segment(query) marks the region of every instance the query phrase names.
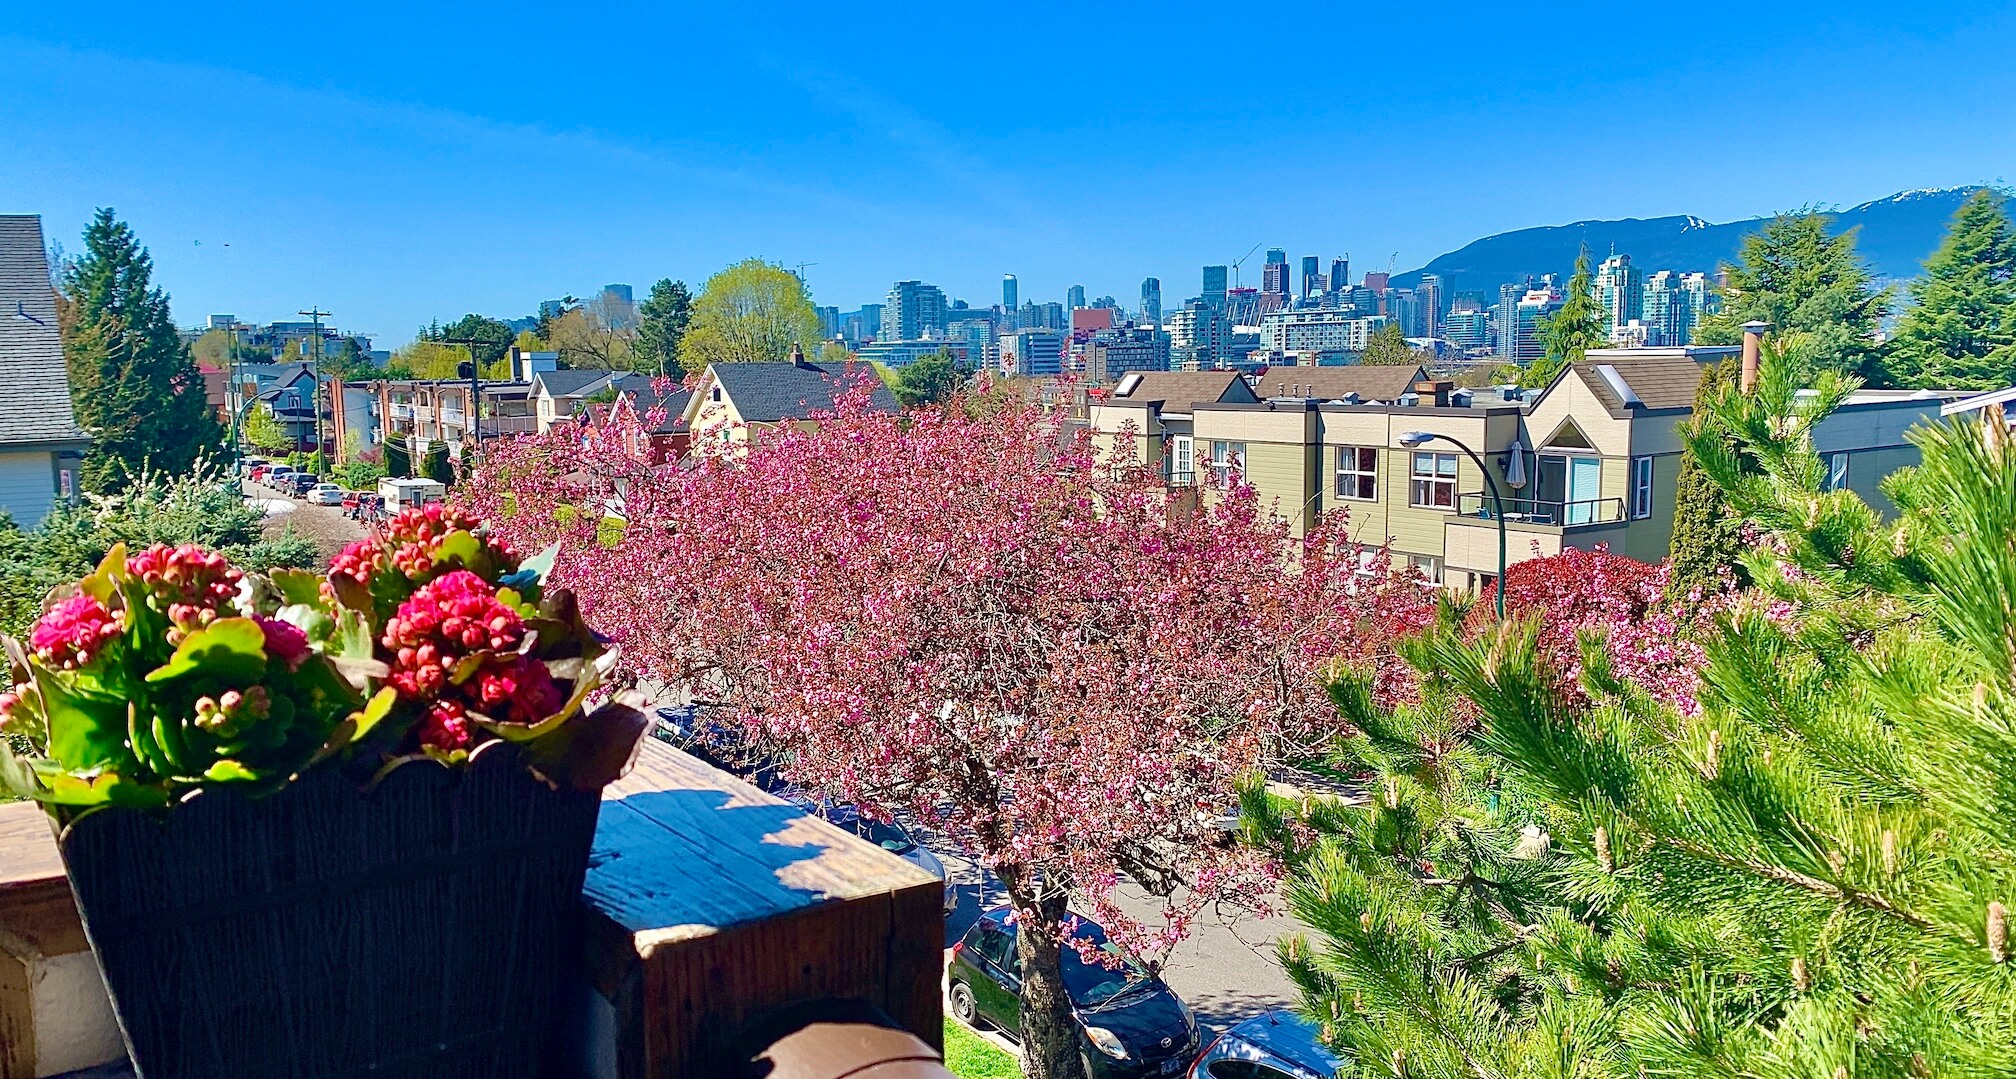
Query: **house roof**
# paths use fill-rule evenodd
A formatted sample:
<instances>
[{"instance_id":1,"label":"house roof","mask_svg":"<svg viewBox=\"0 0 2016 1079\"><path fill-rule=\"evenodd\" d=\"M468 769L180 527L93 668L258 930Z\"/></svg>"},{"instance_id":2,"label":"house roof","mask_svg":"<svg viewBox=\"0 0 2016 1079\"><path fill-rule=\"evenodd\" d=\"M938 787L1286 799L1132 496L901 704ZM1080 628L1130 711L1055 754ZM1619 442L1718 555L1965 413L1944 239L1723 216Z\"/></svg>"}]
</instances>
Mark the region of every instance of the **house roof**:
<instances>
[{"instance_id":1,"label":"house roof","mask_svg":"<svg viewBox=\"0 0 2016 1079\"><path fill-rule=\"evenodd\" d=\"M1241 375L1233 371L1205 371L1195 372L1151 371L1123 376L1111 398L1116 402L1138 402L1159 401L1185 410L1196 403L1249 402L1257 399Z\"/></svg>"},{"instance_id":2,"label":"house roof","mask_svg":"<svg viewBox=\"0 0 2016 1079\"><path fill-rule=\"evenodd\" d=\"M708 368L709 376L725 390L744 423L774 423L788 419L803 419L813 412L833 409L854 378L865 377L875 382L869 403L875 411L895 412L900 408L893 394L866 365L755 362L714 364Z\"/></svg>"},{"instance_id":3,"label":"house roof","mask_svg":"<svg viewBox=\"0 0 2016 1079\"><path fill-rule=\"evenodd\" d=\"M1651 410L1692 408L1704 365L1695 359L1675 357L1603 363L1584 361L1572 365L1571 370L1609 410L1615 413L1626 411L1634 403Z\"/></svg>"},{"instance_id":4,"label":"house roof","mask_svg":"<svg viewBox=\"0 0 2016 1079\"><path fill-rule=\"evenodd\" d=\"M556 398L591 395L599 390L614 372L603 370L584 370L571 369L540 372L533 376L533 392L537 394L542 386L544 392Z\"/></svg>"},{"instance_id":5,"label":"house roof","mask_svg":"<svg viewBox=\"0 0 2016 1079\"><path fill-rule=\"evenodd\" d=\"M1420 365L1349 365L1329 367L1279 367L1268 370L1259 380L1259 396L1294 396L1335 401L1355 392L1362 401L1392 401L1428 376Z\"/></svg>"},{"instance_id":6,"label":"house roof","mask_svg":"<svg viewBox=\"0 0 2016 1079\"><path fill-rule=\"evenodd\" d=\"M40 220L38 215L0 215L0 387L4 387L5 408L0 408L0 443L74 442L89 438L76 424L60 336Z\"/></svg>"}]
</instances>

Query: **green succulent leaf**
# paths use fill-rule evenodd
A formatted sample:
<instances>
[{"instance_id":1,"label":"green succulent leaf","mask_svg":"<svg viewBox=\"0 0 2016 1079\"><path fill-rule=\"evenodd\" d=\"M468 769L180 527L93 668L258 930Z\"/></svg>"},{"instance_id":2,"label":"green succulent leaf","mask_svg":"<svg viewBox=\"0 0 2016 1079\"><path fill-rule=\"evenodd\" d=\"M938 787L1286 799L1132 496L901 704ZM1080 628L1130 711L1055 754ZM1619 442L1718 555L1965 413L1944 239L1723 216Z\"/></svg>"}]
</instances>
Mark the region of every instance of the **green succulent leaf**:
<instances>
[{"instance_id":1,"label":"green succulent leaf","mask_svg":"<svg viewBox=\"0 0 2016 1079\"><path fill-rule=\"evenodd\" d=\"M114 544L102 559L95 571L78 582L78 589L110 607L118 582L126 576L126 545L122 542Z\"/></svg>"},{"instance_id":2,"label":"green succulent leaf","mask_svg":"<svg viewBox=\"0 0 2016 1079\"><path fill-rule=\"evenodd\" d=\"M458 530L449 533L440 540L435 551L435 561L443 565L453 558L466 568L474 568L483 553L482 544L474 534L465 530Z\"/></svg>"},{"instance_id":3,"label":"green succulent leaf","mask_svg":"<svg viewBox=\"0 0 2016 1079\"><path fill-rule=\"evenodd\" d=\"M527 760L535 773L559 790L597 791L627 772L633 761L650 720L640 708L641 698L626 695L558 726L545 735L526 744Z\"/></svg>"},{"instance_id":4,"label":"green succulent leaf","mask_svg":"<svg viewBox=\"0 0 2016 1079\"><path fill-rule=\"evenodd\" d=\"M35 682L42 696L51 757L65 768L78 770L130 767L135 761L126 744L128 701L79 686L72 678L35 665Z\"/></svg>"},{"instance_id":5,"label":"green succulent leaf","mask_svg":"<svg viewBox=\"0 0 2016 1079\"><path fill-rule=\"evenodd\" d=\"M69 806L125 805L132 806L157 806L167 803L167 793L161 788L137 783L116 772L81 773L52 768L38 768L36 773L42 787L34 796L43 802Z\"/></svg>"},{"instance_id":6,"label":"green succulent leaf","mask_svg":"<svg viewBox=\"0 0 2016 1079\"><path fill-rule=\"evenodd\" d=\"M228 618L219 620L190 634L182 643L169 661L146 676L148 683L157 683L199 671L225 681L250 682L264 673L267 659L264 647L264 634L256 622L248 618Z\"/></svg>"},{"instance_id":7,"label":"green succulent leaf","mask_svg":"<svg viewBox=\"0 0 2016 1079\"><path fill-rule=\"evenodd\" d=\"M270 581L286 603L290 605L307 605L320 609L324 604L320 587L326 576L306 570L282 567L271 570L268 574Z\"/></svg>"},{"instance_id":8,"label":"green succulent leaf","mask_svg":"<svg viewBox=\"0 0 2016 1079\"><path fill-rule=\"evenodd\" d=\"M224 759L213 763L204 773L204 779L220 782L231 782L254 781L264 778L263 774L248 768L240 762L232 759Z\"/></svg>"}]
</instances>

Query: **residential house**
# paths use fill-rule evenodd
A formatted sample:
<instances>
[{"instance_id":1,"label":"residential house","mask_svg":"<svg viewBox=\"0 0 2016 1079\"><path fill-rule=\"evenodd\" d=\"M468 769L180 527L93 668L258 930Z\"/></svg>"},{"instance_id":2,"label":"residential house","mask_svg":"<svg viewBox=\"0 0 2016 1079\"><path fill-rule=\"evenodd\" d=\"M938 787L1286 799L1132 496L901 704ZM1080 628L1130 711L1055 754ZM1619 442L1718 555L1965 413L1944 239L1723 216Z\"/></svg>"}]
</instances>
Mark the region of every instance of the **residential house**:
<instances>
[{"instance_id":1,"label":"residential house","mask_svg":"<svg viewBox=\"0 0 2016 1079\"><path fill-rule=\"evenodd\" d=\"M90 440L75 420L39 215L0 215L0 510L25 529L38 525L54 506L77 496L79 467Z\"/></svg>"},{"instance_id":2,"label":"residential house","mask_svg":"<svg viewBox=\"0 0 2016 1079\"><path fill-rule=\"evenodd\" d=\"M533 386L526 382L482 381L478 422L472 423L470 403L474 394L469 380L387 380L369 384L377 398L376 411L383 437L399 436L407 439L414 456L423 455L436 441L445 443L451 456L458 458L477 437L487 438L535 432L539 427L530 395Z\"/></svg>"},{"instance_id":3,"label":"residential house","mask_svg":"<svg viewBox=\"0 0 2016 1079\"><path fill-rule=\"evenodd\" d=\"M1173 486L1187 486L1196 482L1192 414L1195 404L1225 402L1252 403L1258 399L1248 381L1235 371L1155 371L1124 374L1109 395L1090 404L1089 421L1096 443L1109 452L1122 429L1131 430L1138 462L1155 465L1165 481Z\"/></svg>"},{"instance_id":4,"label":"residential house","mask_svg":"<svg viewBox=\"0 0 2016 1079\"><path fill-rule=\"evenodd\" d=\"M563 422L576 416L590 399L606 398L613 385L633 380L649 381L648 377L624 372L588 369L568 369L538 372L530 378L529 396L538 431L545 432L556 422Z\"/></svg>"},{"instance_id":5,"label":"residential house","mask_svg":"<svg viewBox=\"0 0 2016 1079\"><path fill-rule=\"evenodd\" d=\"M650 459L658 463L683 457L690 447L691 431L686 425L685 412L691 393L677 384L671 384L662 395L652 379L643 379L619 389L612 403L587 403L575 417L576 422L600 425L608 423L612 417L633 419L643 427L656 410L661 410L656 422L640 432L642 439L648 439ZM631 453L643 455L646 447L641 441L628 447Z\"/></svg>"},{"instance_id":6,"label":"residential house","mask_svg":"<svg viewBox=\"0 0 2016 1079\"><path fill-rule=\"evenodd\" d=\"M1680 451L1678 424L1690 415L1703 364L1735 354L1734 348L1692 346L1666 349L1592 350L1540 392L1501 387L1468 390L1420 377L1402 394L1341 397L1301 390L1291 381L1257 403L1207 403L1194 407L1194 434L1200 466L1217 485L1246 481L1300 534L1323 513L1344 510L1350 535L1368 546L1390 543L1397 559L1416 565L1430 581L1457 587L1477 587L1497 575L1499 518L1485 476L1466 448L1488 467L1503 499L1507 564L1604 542L1617 553L1648 561L1665 557L1670 543ZM1817 428L1813 440L1837 482L1886 507L1876 487L1882 477L1917 458L1902 436L1911 425L1936 416L1947 395L1926 391L1863 391Z\"/></svg>"},{"instance_id":7,"label":"residential house","mask_svg":"<svg viewBox=\"0 0 2016 1079\"><path fill-rule=\"evenodd\" d=\"M696 449L742 453L752 430L805 421L815 412L830 411L861 379L872 383L868 405L872 410L894 413L900 407L895 397L868 366L853 364L821 364L808 361L795 346L789 362L718 363L709 365L688 399L683 417Z\"/></svg>"}]
</instances>

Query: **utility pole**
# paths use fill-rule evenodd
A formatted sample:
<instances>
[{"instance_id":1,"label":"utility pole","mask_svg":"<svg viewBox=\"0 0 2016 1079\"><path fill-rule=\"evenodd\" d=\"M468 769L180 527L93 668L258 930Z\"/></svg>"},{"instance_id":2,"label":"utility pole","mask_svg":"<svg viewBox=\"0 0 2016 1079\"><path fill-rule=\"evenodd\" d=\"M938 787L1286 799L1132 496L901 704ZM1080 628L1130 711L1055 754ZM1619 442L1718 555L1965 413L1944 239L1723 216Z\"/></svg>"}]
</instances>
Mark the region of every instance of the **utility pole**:
<instances>
[{"instance_id":1,"label":"utility pole","mask_svg":"<svg viewBox=\"0 0 2016 1079\"><path fill-rule=\"evenodd\" d=\"M299 311L299 314L310 317L314 327L313 340L314 357L311 363L312 404L311 409L315 435L316 455L319 460L325 456L321 409L322 383L320 370L323 348L321 320L331 314L311 305L311 309Z\"/></svg>"},{"instance_id":2,"label":"utility pole","mask_svg":"<svg viewBox=\"0 0 2016 1079\"><path fill-rule=\"evenodd\" d=\"M231 412L231 435L232 463L234 474L241 470L243 457L240 416L243 412L237 399L243 394L239 374L239 360L237 342L237 321L234 316L227 327L227 383L226 406Z\"/></svg>"},{"instance_id":3,"label":"utility pole","mask_svg":"<svg viewBox=\"0 0 2016 1079\"><path fill-rule=\"evenodd\" d=\"M476 351L477 346L494 346L503 342L487 338L461 338L445 337L440 339L442 343L462 345L468 349L470 357L466 364L466 374L469 380L469 401L466 418L473 442L473 452L480 452L482 439L480 423L481 398L480 393L480 364Z\"/></svg>"}]
</instances>

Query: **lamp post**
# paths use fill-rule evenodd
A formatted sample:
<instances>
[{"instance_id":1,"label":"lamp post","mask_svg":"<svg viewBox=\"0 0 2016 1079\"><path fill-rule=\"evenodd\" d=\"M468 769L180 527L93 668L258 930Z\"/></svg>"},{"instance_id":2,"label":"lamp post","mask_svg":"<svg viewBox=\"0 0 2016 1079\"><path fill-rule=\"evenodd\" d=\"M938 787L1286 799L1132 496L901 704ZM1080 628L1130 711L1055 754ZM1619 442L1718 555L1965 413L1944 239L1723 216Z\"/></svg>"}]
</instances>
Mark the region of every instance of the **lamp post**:
<instances>
[{"instance_id":1,"label":"lamp post","mask_svg":"<svg viewBox=\"0 0 2016 1079\"><path fill-rule=\"evenodd\" d=\"M1507 557L1507 529L1501 491L1489 468L1479 455L1464 443L1449 436L1431 432L1413 431L1404 433L1399 438L1400 446L1411 449L1432 441L1443 441L1455 446L1477 465L1489 487L1498 534L1498 570L1495 591L1496 617L1502 622L1505 617L1505 604Z\"/></svg>"}]
</instances>

